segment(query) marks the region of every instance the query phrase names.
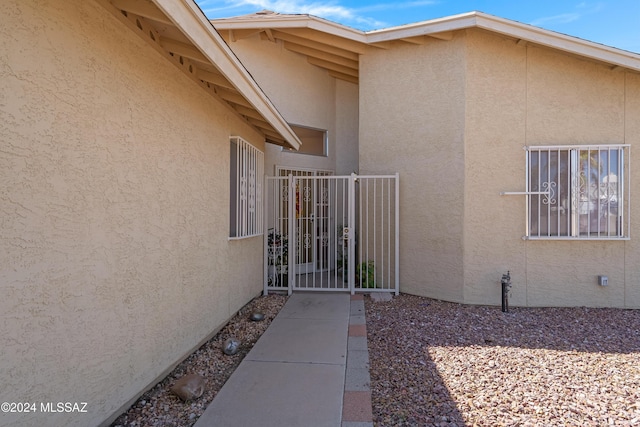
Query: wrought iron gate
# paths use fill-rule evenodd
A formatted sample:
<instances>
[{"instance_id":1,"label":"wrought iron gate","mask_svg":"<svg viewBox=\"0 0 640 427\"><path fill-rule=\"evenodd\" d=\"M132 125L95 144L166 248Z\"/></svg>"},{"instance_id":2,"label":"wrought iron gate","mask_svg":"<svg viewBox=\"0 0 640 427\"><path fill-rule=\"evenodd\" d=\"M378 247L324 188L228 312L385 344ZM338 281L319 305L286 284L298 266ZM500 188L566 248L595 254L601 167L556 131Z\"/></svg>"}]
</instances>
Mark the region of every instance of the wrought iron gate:
<instances>
[{"instance_id":1,"label":"wrought iron gate","mask_svg":"<svg viewBox=\"0 0 640 427\"><path fill-rule=\"evenodd\" d=\"M353 174L349 176L334 176L325 171L309 171L279 170L287 176L265 177L265 222L267 230L264 241L264 292L303 290L365 292L399 292L399 175L363 176Z\"/></svg>"}]
</instances>

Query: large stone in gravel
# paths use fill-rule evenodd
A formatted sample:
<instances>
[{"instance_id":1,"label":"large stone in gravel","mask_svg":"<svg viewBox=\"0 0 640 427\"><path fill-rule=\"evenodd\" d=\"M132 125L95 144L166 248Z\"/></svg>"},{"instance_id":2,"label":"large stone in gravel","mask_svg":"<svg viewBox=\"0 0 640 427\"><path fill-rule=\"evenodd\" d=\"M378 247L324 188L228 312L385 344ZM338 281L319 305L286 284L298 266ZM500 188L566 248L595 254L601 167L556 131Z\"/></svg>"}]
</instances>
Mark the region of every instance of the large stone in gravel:
<instances>
[{"instance_id":1,"label":"large stone in gravel","mask_svg":"<svg viewBox=\"0 0 640 427\"><path fill-rule=\"evenodd\" d=\"M196 374L189 374L179 379L171 389L172 392L185 402L197 399L204 393L204 379L200 376Z\"/></svg>"},{"instance_id":2,"label":"large stone in gravel","mask_svg":"<svg viewBox=\"0 0 640 427\"><path fill-rule=\"evenodd\" d=\"M223 345L223 352L227 355L234 355L238 352L240 345L240 344L239 340L234 337L233 337L226 339Z\"/></svg>"}]
</instances>

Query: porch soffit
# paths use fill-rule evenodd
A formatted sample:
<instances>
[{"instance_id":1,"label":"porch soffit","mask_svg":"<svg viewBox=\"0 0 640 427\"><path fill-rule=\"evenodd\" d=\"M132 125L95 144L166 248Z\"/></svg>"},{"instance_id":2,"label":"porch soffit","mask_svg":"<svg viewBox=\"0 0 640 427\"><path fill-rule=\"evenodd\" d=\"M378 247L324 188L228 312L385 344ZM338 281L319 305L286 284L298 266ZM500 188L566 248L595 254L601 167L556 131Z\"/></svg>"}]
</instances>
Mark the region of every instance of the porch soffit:
<instances>
[{"instance_id":1,"label":"porch soffit","mask_svg":"<svg viewBox=\"0 0 640 427\"><path fill-rule=\"evenodd\" d=\"M95 0L100 4L183 72L212 96L226 104L235 114L265 136L266 142L298 149L301 144L300 140L264 93L242 65L194 2L178 2L167 0Z\"/></svg>"},{"instance_id":2,"label":"porch soffit","mask_svg":"<svg viewBox=\"0 0 640 427\"><path fill-rule=\"evenodd\" d=\"M230 44L236 41L257 35L264 40L275 42L280 41L287 50L305 56L308 62L329 72L333 77L357 84L359 75L359 55L365 52L369 47L364 43L307 27L291 27L290 24L276 28L235 28L232 24L230 29L226 24L219 24L217 20L212 22L222 37Z\"/></svg>"},{"instance_id":3,"label":"porch soffit","mask_svg":"<svg viewBox=\"0 0 640 427\"><path fill-rule=\"evenodd\" d=\"M306 56L309 62L326 70L334 77L357 83L359 78L359 57L371 49L389 49L396 43L423 44L430 42L452 40L456 31L476 28L513 39L518 44L531 43L563 51L569 54L608 64L611 69L624 69L640 73L640 55L581 39L479 12L473 12L380 30L364 32L309 15L287 15L265 10L254 14L231 18L211 20L214 26L228 43L259 34L263 39L273 41L281 40L286 49Z\"/></svg>"},{"instance_id":4,"label":"porch soffit","mask_svg":"<svg viewBox=\"0 0 640 427\"><path fill-rule=\"evenodd\" d=\"M293 15L281 14L270 11L263 11L254 14L232 18L212 20L214 26L227 43L232 43L242 39L259 35L262 39L274 42L281 41L285 49L305 56L309 63L324 69L333 77L357 84L359 80L359 56L373 48L387 49L391 46L390 41L385 40L369 41L366 33L309 15ZM424 33L394 40L414 44L423 44L425 40ZM434 39L451 40L452 33L433 35Z\"/></svg>"}]
</instances>

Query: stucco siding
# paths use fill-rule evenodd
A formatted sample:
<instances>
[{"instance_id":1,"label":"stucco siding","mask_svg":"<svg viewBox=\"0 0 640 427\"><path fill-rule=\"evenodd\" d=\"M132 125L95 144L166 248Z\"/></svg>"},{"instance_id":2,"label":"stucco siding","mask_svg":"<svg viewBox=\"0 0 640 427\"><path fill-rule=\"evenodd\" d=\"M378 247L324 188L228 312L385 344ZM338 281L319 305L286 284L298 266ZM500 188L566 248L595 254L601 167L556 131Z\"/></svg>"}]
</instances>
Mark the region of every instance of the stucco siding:
<instances>
[{"instance_id":1,"label":"stucco siding","mask_svg":"<svg viewBox=\"0 0 640 427\"><path fill-rule=\"evenodd\" d=\"M527 112L526 145L607 144L626 144L624 123L625 113L625 73L614 71L605 65L568 56L552 50L529 46L527 50ZM527 304L534 306L625 306L625 242L551 242L529 241L526 248L527 264ZM609 275L609 286L605 288L598 286L597 275Z\"/></svg>"},{"instance_id":2,"label":"stucco siding","mask_svg":"<svg viewBox=\"0 0 640 427\"><path fill-rule=\"evenodd\" d=\"M357 130L357 122L346 128L343 120L338 128L337 106L338 98L343 108L349 104L357 104L357 91L339 84L324 70L308 63L305 56L286 50L281 41L273 42L255 36L229 43L231 47L287 121L292 124L324 130L328 132L328 156L324 157L320 156L302 155L281 150L278 146L268 144L266 148L266 172L272 176L275 166L286 166L315 169L336 170L336 145L355 144L357 150L357 142L349 139ZM341 169L347 168L341 161Z\"/></svg>"},{"instance_id":3,"label":"stucco siding","mask_svg":"<svg viewBox=\"0 0 640 427\"><path fill-rule=\"evenodd\" d=\"M510 269L513 281L512 304L534 306L591 306L628 307L637 305L629 295L637 295L636 286L631 279L636 263L629 263L627 251L635 244L623 241L522 241L525 230L525 196L499 196L501 191L525 191L525 157L524 146L586 144L637 144L637 139L626 122L638 120L638 107L625 99L633 99L628 92L637 90L634 75L612 70L607 66L536 46L518 46L515 41L478 31L470 31L468 39L467 114L465 136L466 164L465 198L465 302L476 304L500 304L500 276ZM608 275L609 287L598 286L597 275ZM632 170L631 189L639 184ZM632 221L640 212L633 210Z\"/></svg>"},{"instance_id":4,"label":"stucco siding","mask_svg":"<svg viewBox=\"0 0 640 427\"><path fill-rule=\"evenodd\" d=\"M359 86L345 81L337 80L336 85L336 143L328 147L335 150L336 174L341 175L346 175L359 171Z\"/></svg>"},{"instance_id":5,"label":"stucco siding","mask_svg":"<svg viewBox=\"0 0 640 427\"><path fill-rule=\"evenodd\" d=\"M509 271L513 279L512 303L517 304L526 304L525 284L525 244L521 237L524 233L524 223L525 201L523 196L501 197L500 191L523 191L524 179L523 165L526 115L526 107L523 101L526 97L526 49L515 44L512 40L500 39L488 34L470 31L467 40L466 110L465 133L465 180L464 301L480 304L499 304L501 300L500 277Z\"/></svg>"},{"instance_id":6,"label":"stucco siding","mask_svg":"<svg viewBox=\"0 0 640 427\"><path fill-rule=\"evenodd\" d=\"M464 36L460 35L451 41L432 41L422 46L400 44L388 50L372 50L361 57L360 98L360 173L400 173L400 269L400 291L452 300L461 300L463 296L463 227L464 145L465 71Z\"/></svg>"},{"instance_id":7,"label":"stucco siding","mask_svg":"<svg viewBox=\"0 0 640 427\"><path fill-rule=\"evenodd\" d=\"M639 187L640 183L640 171L637 166L638 161L633 161L631 165L631 205L632 209L631 220L631 239L625 243L625 306L630 307L640 308L640 203L637 199L640 195ZM625 114L624 118L625 134L625 141L632 145L632 161L640 150L640 74L625 73Z\"/></svg>"},{"instance_id":8,"label":"stucco siding","mask_svg":"<svg viewBox=\"0 0 640 427\"><path fill-rule=\"evenodd\" d=\"M611 70L608 66L569 56L560 52L534 46L527 46L527 121L526 133L528 145L622 143L624 139L624 89L625 73Z\"/></svg>"},{"instance_id":9,"label":"stucco siding","mask_svg":"<svg viewBox=\"0 0 640 427\"><path fill-rule=\"evenodd\" d=\"M262 138L93 1L37 2L15 1L4 2L0 22L0 132L3 136L0 148L0 204L2 236L0 243L0 282L3 288L0 380L2 401L47 402L87 402L88 414L2 414L0 425L96 425L113 414L224 323L240 307L261 291L262 240L258 238L229 242L229 135L239 135L263 149Z\"/></svg>"}]
</instances>

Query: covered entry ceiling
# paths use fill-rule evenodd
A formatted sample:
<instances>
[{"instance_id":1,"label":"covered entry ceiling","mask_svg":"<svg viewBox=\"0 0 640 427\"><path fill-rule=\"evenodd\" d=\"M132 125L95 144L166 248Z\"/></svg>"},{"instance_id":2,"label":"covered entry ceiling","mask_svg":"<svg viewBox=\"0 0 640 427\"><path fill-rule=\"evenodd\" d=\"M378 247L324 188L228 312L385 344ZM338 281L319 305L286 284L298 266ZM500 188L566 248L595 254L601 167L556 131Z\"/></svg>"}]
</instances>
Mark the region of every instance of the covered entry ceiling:
<instances>
[{"instance_id":1,"label":"covered entry ceiling","mask_svg":"<svg viewBox=\"0 0 640 427\"><path fill-rule=\"evenodd\" d=\"M263 11L257 13L233 18L213 20L213 24L227 42L233 42L259 34L261 38L275 42L280 41L287 50L306 56L309 63L324 69L333 77L357 84L359 80L359 57L369 49L389 49L392 43L384 38L376 40L362 32L314 16L283 14L270 11ZM394 42L414 44L423 44L427 42L425 34L417 34L398 39ZM429 33L430 39L450 40L453 36L451 31Z\"/></svg>"}]
</instances>

